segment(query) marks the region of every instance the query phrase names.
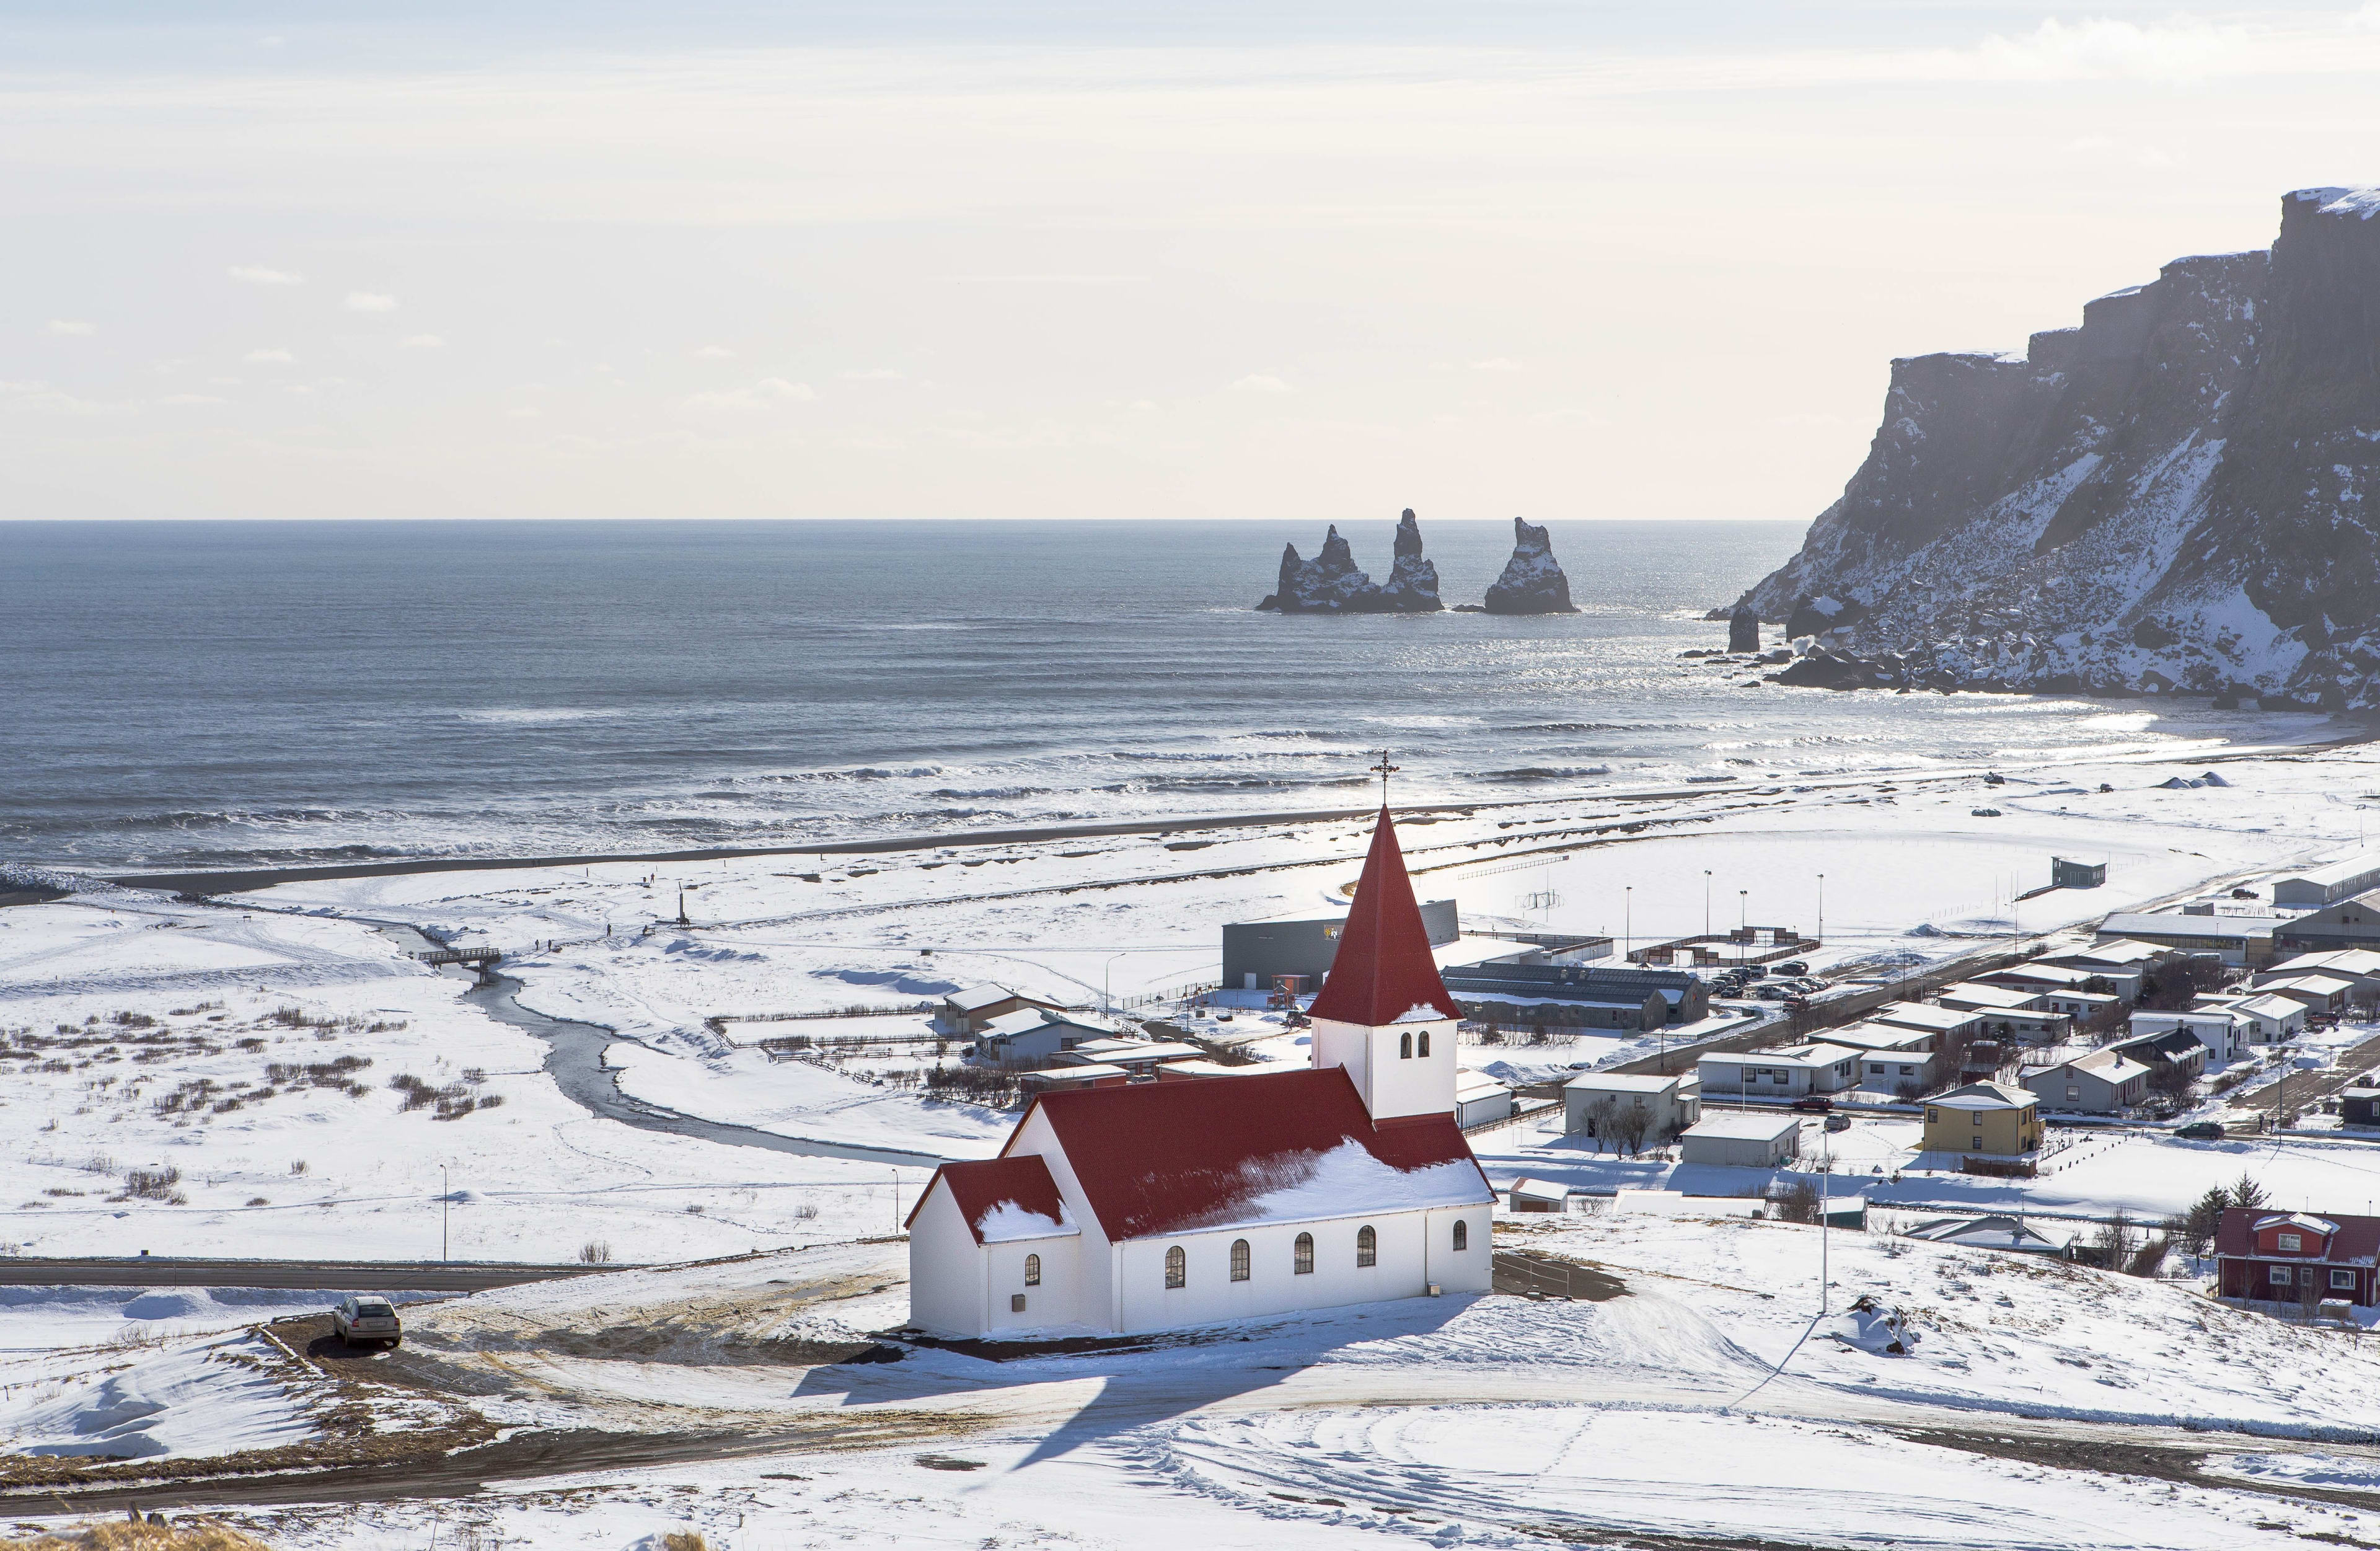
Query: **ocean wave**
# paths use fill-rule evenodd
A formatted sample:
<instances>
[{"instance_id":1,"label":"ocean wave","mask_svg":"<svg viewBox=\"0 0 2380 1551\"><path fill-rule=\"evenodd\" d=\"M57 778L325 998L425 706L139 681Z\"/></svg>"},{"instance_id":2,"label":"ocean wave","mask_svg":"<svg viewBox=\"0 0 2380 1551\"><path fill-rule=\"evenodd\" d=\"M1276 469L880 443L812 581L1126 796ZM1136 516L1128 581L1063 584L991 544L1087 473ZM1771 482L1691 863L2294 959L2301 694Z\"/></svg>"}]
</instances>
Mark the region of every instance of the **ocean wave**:
<instances>
[{"instance_id":1,"label":"ocean wave","mask_svg":"<svg viewBox=\"0 0 2380 1551\"><path fill-rule=\"evenodd\" d=\"M457 718L467 722L504 725L543 725L613 718L625 714L618 708L574 707L490 707L459 710L455 713Z\"/></svg>"},{"instance_id":2,"label":"ocean wave","mask_svg":"<svg viewBox=\"0 0 2380 1551\"><path fill-rule=\"evenodd\" d=\"M1530 766L1506 770L1470 773L1470 779L1500 784L1520 784L1606 776L1612 774L1612 767L1606 763L1588 766L1550 767Z\"/></svg>"},{"instance_id":3,"label":"ocean wave","mask_svg":"<svg viewBox=\"0 0 2380 1551\"><path fill-rule=\"evenodd\" d=\"M944 768L936 764L905 768L862 766L806 771L779 772L748 777L758 782L777 783L868 781L933 778L945 775Z\"/></svg>"}]
</instances>

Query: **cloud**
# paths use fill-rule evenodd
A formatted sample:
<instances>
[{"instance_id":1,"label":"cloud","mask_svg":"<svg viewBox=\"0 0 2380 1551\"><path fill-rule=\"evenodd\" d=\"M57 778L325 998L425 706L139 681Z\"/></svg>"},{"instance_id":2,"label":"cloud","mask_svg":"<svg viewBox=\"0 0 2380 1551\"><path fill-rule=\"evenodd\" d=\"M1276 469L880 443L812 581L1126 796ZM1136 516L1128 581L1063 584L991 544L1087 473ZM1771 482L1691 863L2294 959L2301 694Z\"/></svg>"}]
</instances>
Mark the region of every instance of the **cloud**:
<instances>
[{"instance_id":1,"label":"cloud","mask_svg":"<svg viewBox=\"0 0 2380 1551\"><path fill-rule=\"evenodd\" d=\"M270 348L261 348L249 351L242 358L247 362L260 364L293 364L297 358L290 352L285 349Z\"/></svg>"},{"instance_id":2,"label":"cloud","mask_svg":"<svg viewBox=\"0 0 2380 1551\"><path fill-rule=\"evenodd\" d=\"M1269 393L1285 393L1291 391L1289 385L1281 379L1274 375L1258 373L1242 377L1229 385L1236 391Z\"/></svg>"},{"instance_id":3,"label":"cloud","mask_svg":"<svg viewBox=\"0 0 2380 1551\"><path fill-rule=\"evenodd\" d=\"M1521 364L1507 358L1498 357L1469 362L1471 370L1478 372L1511 372L1524 370Z\"/></svg>"},{"instance_id":4,"label":"cloud","mask_svg":"<svg viewBox=\"0 0 2380 1551\"><path fill-rule=\"evenodd\" d=\"M53 336L89 336L95 333L94 325L87 322L71 320L53 319L47 323L47 332Z\"/></svg>"},{"instance_id":5,"label":"cloud","mask_svg":"<svg viewBox=\"0 0 2380 1551\"><path fill-rule=\"evenodd\" d=\"M786 402L813 400L818 397L809 385L770 376L747 388L696 394L686 401L697 408L737 409L758 409Z\"/></svg>"},{"instance_id":6,"label":"cloud","mask_svg":"<svg viewBox=\"0 0 2380 1551\"><path fill-rule=\"evenodd\" d=\"M432 334L417 334L407 337L400 341L400 348L409 349L434 349L445 348L446 342L442 336Z\"/></svg>"},{"instance_id":7,"label":"cloud","mask_svg":"<svg viewBox=\"0 0 2380 1551\"><path fill-rule=\"evenodd\" d=\"M2234 58L2248 39L2247 29L2234 25L2218 25L2186 18L2147 25L2097 17L2069 24L2052 17L2021 37L1988 36L1977 52L1985 64L2022 79L2135 79L2183 81L2231 71Z\"/></svg>"},{"instance_id":8,"label":"cloud","mask_svg":"<svg viewBox=\"0 0 2380 1551\"><path fill-rule=\"evenodd\" d=\"M219 397L205 395L183 393L164 396L157 400L160 405L179 406L224 405L227 400Z\"/></svg>"},{"instance_id":9,"label":"cloud","mask_svg":"<svg viewBox=\"0 0 2380 1551\"><path fill-rule=\"evenodd\" d=\"M904 381L904 374L896 370L886 368L846 371L837 373L841 379L861 381Z\"/></svg>"},{"instance_id":10,"label":"cloud","mask_svg":"<svg viewBox=\"0 0 2380 1551\"><path fill-rule=\"evenodd\" d=\"M232 266L227 273L232 278L251 284L273 286L292 286L304 284L304 276L294 273L262 266Z\"/></svg>"},{"instance_id":11,"label":"cloud","mask_svg":"<svg viewBox=\"0 0 2380 1551\"><path fill-rule=\"evenodd\" d=\"M349 311L364 312L384 312L395 310L398 305L397 299L391 295L360 291L350 291L346 298L345 306Z\"/></svg>"},{"instance_id":12,"label":"cloud","mask_svg":"<svg viewBox=\"0 0 2380 1551\"><path fill-rule=\"evenodd\" d=\"M692 355L698 359L730 359L736 353L731 349L718 345L707 345L691 351Z\"/></svg>"}]
</instances>

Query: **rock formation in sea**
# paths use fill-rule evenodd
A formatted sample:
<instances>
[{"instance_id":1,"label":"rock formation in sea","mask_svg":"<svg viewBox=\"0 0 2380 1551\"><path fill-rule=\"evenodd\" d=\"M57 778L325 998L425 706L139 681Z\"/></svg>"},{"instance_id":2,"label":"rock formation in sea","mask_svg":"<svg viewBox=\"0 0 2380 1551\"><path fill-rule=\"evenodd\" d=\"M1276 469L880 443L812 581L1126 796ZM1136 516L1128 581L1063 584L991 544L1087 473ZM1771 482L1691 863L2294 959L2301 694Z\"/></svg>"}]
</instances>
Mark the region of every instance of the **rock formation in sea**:
<instances>
[{"instance_id":1,"label":"rock formation in sea","mask_svg":"<svg viewBox=\"0 0 2380 1551\"><path fill-rule=\"evenodd\" d=\"M1759 622L1756 615L1749 606L1739 605L1730 617L1730 633L1728 652L1731 653L1752 653L1760 651Z\"/></svg>"},{"instance_id":2,"label":"rock formation in sea","mask_svg":"<svg viewBox=\"0 0 2380 1551\"><path fill-rule=\"evenodd\" d=\"M1418 613L1442 610L1434 566L1422 556L1422 543L1414 511L1405 508L1395 536L1394 561L1389 583L1379 586L1355 566L1348 542L1331 525L1321 550L1312 561L1302 560L1293 543L1284 547L1276 591L1256 605L1257 609L1296 613Z\"/></svg>"},{"instance_id":3,"label":"rock formation in sea","mask_svg":"<svg viewBox=\"0 0 2380 1551\"><path fill-rule=\"evenodd\" d=\"M2331 708L2380 706L2380 188L2319 188L2287 194L2271 250L2176 259L2152 282L2088 302L2080 326L2033 334L2025 355L1938 354L1896 360L1882 419L1866 460L1787 564L1748 592L1742 604L1815 644L1779 681L2110 692L2185 692Z\"/></svg>"},{"instance_id":4,"label":"rock formation in sea","mask_svg":"<svg viewBox=\"0 0 2380 1551\"><path fill-rule=\"evenodd\" d=\"M1572 603L1566 577L1552 556L1548 530L1514 518L1515 547L1502 572L1485 595L1485 613L1502 615L1530 615L1578 612Z\"/></svg>"}]
</instances>

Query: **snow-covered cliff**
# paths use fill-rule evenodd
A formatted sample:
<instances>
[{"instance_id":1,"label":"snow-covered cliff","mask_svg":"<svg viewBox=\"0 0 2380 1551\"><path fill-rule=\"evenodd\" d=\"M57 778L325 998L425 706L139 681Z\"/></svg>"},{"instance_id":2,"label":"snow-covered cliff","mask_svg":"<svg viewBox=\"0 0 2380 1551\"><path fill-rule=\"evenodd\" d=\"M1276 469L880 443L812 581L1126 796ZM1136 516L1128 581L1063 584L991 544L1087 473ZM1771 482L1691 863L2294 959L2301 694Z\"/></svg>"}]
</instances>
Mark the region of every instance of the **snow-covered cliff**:
<instances>
[{"instance_id":1,"label":"snow-covered cliff","mask_svg":"<svg viewBox=\"0 0 2380 1551\"><path fill-rule=\"evenodd\" d=\"M1858 660L1856 670L1811 665L1792 680L2196 692L2333 708L2380 703L2380 189L2304 189L2284 197L2280 234L2271 250L2184 258L2165 266L2156 281L2089 302L2081 326L2034 334L2023 357L1946 353L1895 360L1882 423L1863 465L1792 559L1744 595L1758 615Z\"/></svg>"}]
</instances>

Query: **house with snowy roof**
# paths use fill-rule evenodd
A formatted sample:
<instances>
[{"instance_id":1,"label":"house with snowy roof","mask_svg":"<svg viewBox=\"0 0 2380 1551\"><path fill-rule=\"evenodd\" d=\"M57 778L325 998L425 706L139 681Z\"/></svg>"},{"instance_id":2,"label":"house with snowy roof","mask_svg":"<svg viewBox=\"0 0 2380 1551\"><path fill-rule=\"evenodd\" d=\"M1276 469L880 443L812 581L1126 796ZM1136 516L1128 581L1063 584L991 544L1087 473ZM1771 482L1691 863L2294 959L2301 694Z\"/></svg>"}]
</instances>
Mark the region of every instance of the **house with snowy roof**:
<instances>
[{"instance_id":1,"label":"house with snowy roof","mask_svg":"<svg viewBox=\"0 0 2380 1551\"><path fill-rule=\"evenodd\" d=\"M1489 1290L1493 1191L1457 1126L1456 1004L1441 983L1387 809L1383 808L1328 979L1309 1008L1310 1066L1257 1075L1138 1082L1038 1094L994 1158L941 1166L908 1217L913 1325L944 1337L1019 1337L1062 1331L1132 1333L1445 1292Z\"/></svg>"}]
</instances>

